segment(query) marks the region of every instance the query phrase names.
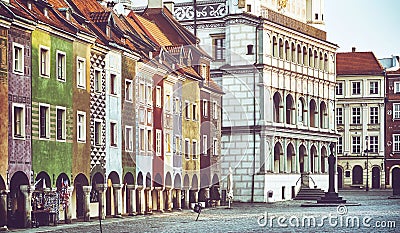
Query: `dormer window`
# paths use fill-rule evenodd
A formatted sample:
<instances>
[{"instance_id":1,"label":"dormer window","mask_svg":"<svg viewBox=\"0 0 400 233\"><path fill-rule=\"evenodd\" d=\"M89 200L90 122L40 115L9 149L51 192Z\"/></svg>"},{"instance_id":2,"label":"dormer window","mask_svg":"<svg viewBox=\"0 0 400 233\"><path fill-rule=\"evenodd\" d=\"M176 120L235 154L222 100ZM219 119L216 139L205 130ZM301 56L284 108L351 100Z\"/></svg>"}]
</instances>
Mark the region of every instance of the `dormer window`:
<instances>
[{"instance_id":1,"label":"dormer window","mask_svg":"<svg viewBox=\"0 0 400 233\"><path fill-rule=\"evenodd\" d=\"M110 37L111 32L110 31L110 26L107 25L106 28L106 36L109 37Z\"/></svg>"},{"instance_id":2,"label":"dormer window","mask_svg":"<svg viewBox=\"0 0 400 233\"><path fill-rule=\"evenodd\" d=\"M125 38L121 38L121 41L124 45L126 43L125 40Z\"/></svg>"},{"instance_id":3,"label":"dormer window","mask_svg":"<svg viewBox=\"0 0 400 233\"><path fill-rule=\"evenodd\" d=\"M48 9L46 8L44 8L43 11L44 16L48 18L49 17L48 14Z\"/></svg>"},{"instance_id":4,"label":"dormer window","mask_svg":"<svg viewBox=\"0 0 400 233\"><path fill-rule=\"evenodd\" d=\"M69 11L67 11L66 14L66 18L69 22L70 21L70 17L71 15Z\"/></svg>"},{"instance_id":5,"label":"dormer window","mask_svg":"<svg viewBox=\"0 0 400 233\"><path fill-rule=\"evenodd\" d=\"M30 10L32 10L32 3L31 2L27 2L27 8Z\"/></svg>"}]
</instances>

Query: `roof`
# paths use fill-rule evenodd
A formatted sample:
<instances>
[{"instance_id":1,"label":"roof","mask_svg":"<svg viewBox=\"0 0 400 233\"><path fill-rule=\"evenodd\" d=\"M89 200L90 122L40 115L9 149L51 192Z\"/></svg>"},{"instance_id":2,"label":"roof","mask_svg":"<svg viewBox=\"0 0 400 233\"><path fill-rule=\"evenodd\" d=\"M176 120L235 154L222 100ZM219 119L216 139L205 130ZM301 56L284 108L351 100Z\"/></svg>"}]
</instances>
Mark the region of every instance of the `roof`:
<instances>
[{"instance_id":1,"label":"roof","mask_svg":"<svg viewBox=\"0 0 400 233\"><path fill-rule=\"evenodd\" d=\"M107 12L101 11L103 12L91 12L90 15L91 18L94 23L107 23L109 21L111 13L110 11L105 11Z\"/></svg>"},{"instance_id":2,"label":"roof","mask_svg":"<svg viewBox=\"0 0 400 233\"><path fill-rule=\"evenodd\" d=\"M336 63L337 69L337 75L377 75L382 74L383 68L375 56L373 52L349 52L345 53L337 53Z\"/></svg>"}]
</instances>

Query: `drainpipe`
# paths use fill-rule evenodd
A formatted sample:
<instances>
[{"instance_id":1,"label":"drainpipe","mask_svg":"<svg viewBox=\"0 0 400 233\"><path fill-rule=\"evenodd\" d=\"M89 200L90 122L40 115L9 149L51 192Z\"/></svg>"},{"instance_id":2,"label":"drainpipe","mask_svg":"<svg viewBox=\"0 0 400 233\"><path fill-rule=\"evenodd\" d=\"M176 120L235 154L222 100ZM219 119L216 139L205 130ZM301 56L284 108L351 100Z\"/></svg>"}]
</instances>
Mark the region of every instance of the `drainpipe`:
<instances>
[{"instance_id":1,"label":"drainpipe","mask_svg":"<svg viewBox=\"0 0 400 233\"><path fill-rule=\"evenodd\" d=\"M253 81L253 131L253 169L252 176L251 197L251 203L255 202L254 201L254 197L255 179L255 175L256 167L255 169L256 153L256 77L258 58L258 31L260 26L262 25L262 20L260 15L259 17L259 21L256 27L255 32L255 60L254 64Z\"/></svg>"},{"instance_id":2,"label":"drainpipe","mask_svg":"<svg viewBox=\"0 0 400 233\"><path fill-rule=\"evenodd\" d=\"M197 0L195 0L193 1L194 19L194 24L193 26L194 30L194 34L196 38L197 36Z\"/></svg>"}]
</instances>

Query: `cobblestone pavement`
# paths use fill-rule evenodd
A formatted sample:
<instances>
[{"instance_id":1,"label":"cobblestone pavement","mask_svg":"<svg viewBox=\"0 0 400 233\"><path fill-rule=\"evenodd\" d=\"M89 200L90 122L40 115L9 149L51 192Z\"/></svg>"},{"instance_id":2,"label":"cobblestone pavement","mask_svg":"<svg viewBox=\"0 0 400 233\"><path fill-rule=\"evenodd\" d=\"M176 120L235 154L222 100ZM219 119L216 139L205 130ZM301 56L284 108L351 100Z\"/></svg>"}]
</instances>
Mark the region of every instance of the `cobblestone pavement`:
<instances>
[{"instance_id":1,"label":"cobblestone pavement","mask_svg":"<svg viewBox=\"0 0 400 233\"><path fill-rule=\"evenodd\" d=\"M339 194L350 202L358 202L362 206L332 207L300 207L302 201L289 201L270 204L262 204L234 203L231 209L224 207L205 209L201 212L199 220L195 221L197 214L189 210L176 211L171 213L156 213L152 215L125 217L121 219L107 219L102 222L102 231L106 233L111 232L224 232L400 232L400 199L387 199L391 195L390 191L343 191ZM94 220L90 222L79 222L67 225L61 224L57 226L43 227L17 231L21 232L100 232L99 222ZM316 221L314 225L313 218ZM359 228L357 222L359 220Z\"/></svg>"}]
</instances>

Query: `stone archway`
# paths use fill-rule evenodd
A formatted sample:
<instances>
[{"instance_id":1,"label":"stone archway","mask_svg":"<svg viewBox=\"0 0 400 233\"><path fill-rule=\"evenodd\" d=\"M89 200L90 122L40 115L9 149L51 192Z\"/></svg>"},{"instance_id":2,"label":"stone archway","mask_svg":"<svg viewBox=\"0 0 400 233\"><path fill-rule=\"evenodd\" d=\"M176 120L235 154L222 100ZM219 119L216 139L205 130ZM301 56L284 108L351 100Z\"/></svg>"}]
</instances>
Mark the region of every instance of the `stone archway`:
<instances>
[{"instance_id":1,"label":"stone archway","mask_svg":"<svg viewBox=\"0 0 400 233\"><path fill-rule=\"evenodd\" d=\"M43 171L38 173L35 179L35 190L44 190L46 188L51 188L51 181L50 176L45 172Z\"/></svg>"},{"instance_id":2,"label":"stone archway","mask_svg":"<svg viewBox=\"0 0 400 233\"><path fill-rule=\"evenodd\" d=\"M85 199L84 186L88 186L89 184L88 180L85 175L81 174L78 174L74 180L74 187L75 199L76 217L79 219L83 219L85 216Z\"/></svg>"},{"instance_id":3,"label":"stone archway","mask_svg":"<svg viewBox=\"0 0 400 233\"><path fill-rule=\"evenodd\" d=\"M122 190L122 196L124 199L123 203L124 203L123 213L133 213L133 209L131 203L132 202L131 197L132 194L131 194L130 190L135 183L135 180L133 175L131 172L127 172L124 177L123 184L124 184L124 188ZM128 188L129 187L131 188Z\"/></svg>"},{"instance_id":4,"label":"stone archway","mask_svg":"<svg viewBox=\"0 0 400 233\"><path fill-rule=\"evenodd\" d=\"M363 170L361 166L357 165L353 167L352 174L352 184L355 185L362 185L363 183Z\"/></svg>"},{"instance_id":5,"label":"stone archway","mask_svg":"<svg viewBox=\"0 0 400 233\"><path fill-rule=\"evenodd\" d=\"M10 201L10 206L8 222L10 227L15 227L19 228L24 227L28 227L30 224L30 214L28 221L26 218L26 207L27 209L25 197L21 190L21 186L29 186L29 180L25 173L19 171L14 173L10 181L10 191L9 195ZM29 203L30 205L30 200Z\"/></svg>"},{"instance_id":6,"label":"stone archway","mask_svg":"<svg viewBox=\"0 0 400 233\"><path fill-rule=\"evenodd\" d=\"M120 196L121 185L120 182L120 178L117 172L113 171L108 175L107 183L106 198L106 215L110 216L113 215L117 216L121 214L120 212L121 208L119 208L120 202L119 200Z\"/></svg>"},{"instance_id":7,"label":"stone archway","mask_svg":"<svg viewBox=\"0 0 400 233\"><path fill-rule=\"evenodd\" d=\"M396 167L392 169L392 183L393 195L400 195L400 168L398 167Z\"/></svg>"}]
</instances>

